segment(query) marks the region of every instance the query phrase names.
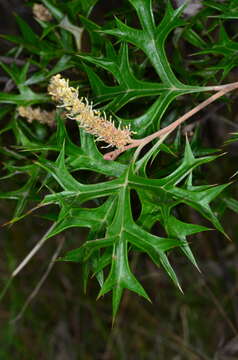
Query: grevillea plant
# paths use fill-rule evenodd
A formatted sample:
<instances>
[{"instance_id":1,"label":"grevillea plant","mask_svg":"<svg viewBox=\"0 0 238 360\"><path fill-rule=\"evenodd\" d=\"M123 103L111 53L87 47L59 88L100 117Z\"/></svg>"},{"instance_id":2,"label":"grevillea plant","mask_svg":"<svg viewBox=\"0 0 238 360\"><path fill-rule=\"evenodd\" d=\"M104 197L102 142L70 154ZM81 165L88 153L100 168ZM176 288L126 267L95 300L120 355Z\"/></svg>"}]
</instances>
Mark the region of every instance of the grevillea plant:
<instances>
[{"instance_id":1,"label":"grevillea plant","mask_svg":"<svg viewBox=\"0 0 238 360\"><path fill-rule=\"evenodd\" d=\"M96 276L100 287L98 298L112 291L113 315L115 319L124 290L128 289L149 300L148 294L131 270L130 262L131 254L138 251L146 254L158 267L162 267L177 287L181 289L178 279L169 259L171 251L176 247L198 269L188 236L214 228L226 235L212 204L229 184L211 185L197 182L196 173L198 168L217 159L216 149L195 151L187 138L184 143L181 139L180 126L193 115L214 101L238 87L238 83L220 85L216 77L220 63L213 65L213 76L208 84L205 74L187 76L180 62L180 57L176 55L177 63L168 60L165 48L167 39L176 33L198 49L200 56L212 54L215 48L199 35L191 20L183 16L184 6L174 9L170 1L158 2L158 8L153 8L151 0L127 0L129 15L126 22L117 17L110 19L109 23L101 27L88 18L96 1L77 1L59 4L55 1L43 0L41 6L34 6L34 14L42 29L42 35L36 34L22 18L16 17L22 36L5 35L4 38L18 44L10 52L17 60L22 51L32 56L23 64L19 60L10 65L2 62L1 66L11 78L14 85L12 92L0 92L0 101L4 104L0 114L12 116L11 120L2 131L2 136L9 131L15 136L17 148L4 151L6 173L2 179L11 178L20 173L28 175L28 181L17 190L1 193L1 198L16 200L17 204L11 224L41 208L56 204L58 209L50 217L53 222L47 232L12 274L12 278L16 276L46 241L72 227L89 229L86 239L75 248L61 255L60 260L82 264L82 277L85 289L90 275ZM193 209L210 222L210 228L189 222L179 216L181 204ZM196 105L183 111L175 107L175 101L197 94ZM90 52L83 51L82 35L85 29L90 35ZM79 176L81 170L94 174L93 181L89 182ZM206 15L213 15L214 3L207 1ZM152 228L157 224L161 227L162 236ZM208 59L202 68L212 71ZM176 41L173 51L177 54L179 45ZM134 14L139 18L139 24L135 25ZM174 116L169 115L169 108L174 109ZM212 21L219 25L218 19L214 17ZM198 18L203 19L204 8ZM72 130L66 129L66 122Z\"/></svg>"}]
</instances>

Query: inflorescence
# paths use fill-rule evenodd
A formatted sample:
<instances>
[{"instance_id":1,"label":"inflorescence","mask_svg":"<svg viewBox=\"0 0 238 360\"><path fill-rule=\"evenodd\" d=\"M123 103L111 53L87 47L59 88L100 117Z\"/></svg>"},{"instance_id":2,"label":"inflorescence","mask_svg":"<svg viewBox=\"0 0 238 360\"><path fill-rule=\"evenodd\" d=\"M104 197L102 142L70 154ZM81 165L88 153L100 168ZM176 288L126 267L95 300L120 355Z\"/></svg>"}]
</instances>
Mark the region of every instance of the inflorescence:
<instances>
[{"instance_id":1,"label":"inflorescence","mask_svg":"<svg viewBox=\"0 0 238 360\"><path fill-rule=\"evenodd\" d=\"M26 118L29 123L32 123L33 120L35 120L41 123L42 124L46 124L51 127L55 126L55 111L49 111L43 110L38 107L37 108L33 108L30 106L25 106L27 107L21 106L18 107L18 112L20 116Z\"/></svg>"},{"instance_id":2,"label":"inflorescence","mask_svg":"<svg viewBox=\"0 0 238 360\"><path fill-rule=\"evenodd\" d=\"M78 98L78 90L69 86L69 81L62 78L60 74L58 74L52 77L48 88L48 91L54 101L58 102L66 109L68 118L76 120L79 124L79 126L89 133L97 137L97 141L103 141L112 146L122 149L133 141L131 137L132 132L129 127L121 128L116 128L111 118L107 121L105 113L101 113L101 112L92 108L92 104L90 104L86 98Z\"/></svg>"},{"instance_id":3,"label":"inflorescence","mask_svg":"<svg viewBox=\"0 0 238 360\"><path fill-rule=\"evenodd\" d=\"M39 20L43 21L47 21L48 22L52 20L52 16L48 9L43 6L44 5L38 4L34 4L33 7L33 13L35 17Z\"/></svg>"}]
</instances>

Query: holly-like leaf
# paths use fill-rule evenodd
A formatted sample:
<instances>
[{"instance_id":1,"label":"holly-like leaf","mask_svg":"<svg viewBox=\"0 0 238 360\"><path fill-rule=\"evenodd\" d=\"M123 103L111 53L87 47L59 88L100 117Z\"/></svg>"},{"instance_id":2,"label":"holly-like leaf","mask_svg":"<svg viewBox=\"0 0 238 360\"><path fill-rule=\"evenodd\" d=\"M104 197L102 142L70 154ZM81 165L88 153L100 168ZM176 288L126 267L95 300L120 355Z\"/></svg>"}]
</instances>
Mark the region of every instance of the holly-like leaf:
<instances>
[{"instance_id":1,"label":"holly-like leaf","mask_svg":"<svg viewBox=\"0 0 238 360\"><path fill-rule=\"evenodd\" d=\"M97 146L92 135L70 123L66 124L66 120L58 110L55 119L57 130L45 131L44 137L39 136L36 123L29 124L15 115L1 133L12 130L17 146L15 151L10 148L1 150L1 154L11 158L11 162L5 165L2 181L14 179L17 174L26 174L29 179L16 190L1 193L0 197L18 201L13 222L26 215L25 210L30 201L37 202L36 208L54 204L59 208L44 216L54 222L35 249L39 248L46 240L71 228L88 228L86 239L75 248L67 248L60 260L81 264L84 290L90 277L96 277L100 287L99 297L112 292L113 319L116 315L124 290L128 289L149 300L148 296L130 263L134 251L145 253L155 264L166 272L174 284L181 290L180 284L169 255L176 247L198 268L197 262L191 250L193 235L210 229L201 225L189 223L179 217L180 204L194 209L211 223L214 228L226 235L216 212L213 207L213 202L229 184L215 185L200 185L193 180L200 167L216 160L215 150L201 149L195 134L191 147L187 139L182 157L182 137L180 131L173 144L165 143L166 135L151 146L133 154L133 148L126 152L116 161L106 161L103 156L104 150ZM175 108L163 118L172 102L183 95L193 94L213 90L210 86L197 86L197 77L201 76L196 60L187 60L177 56L180 51L179 40L184 40L198 48L204 73L211 70L215 82L217 72L224 66L223 77L236 63L237 43L228 36L224 26L219 25L219 20L212 20L207 35L203 36L203 26L182 17L183 6L176 9L167 0L165 13L159 24L156 19L161 17L154 14L151 0L129 0L129 4L136 13L139 20L138 28L132 27L130 15L124 23L122 16L100 27L87 18L96 0L63 2L56 5L56 1L42 0L54 18L54 24L39 23L42 28L42 35L35 34L21 17L17 18L22 36L3 36L19 45L20 49L13 51L17 58L23 49L31 55L24 66L1 64L2 68L15 84L17 89L14 94L0 92L0 102L21 105L48 103L50 98L41 90L52 75L74 67L72 78L76 81L80 70L86 72L92 89L94 105L100 107L120 125L129 125L134 133L132 138L140 138L160 128L163 119L166 126L181 112ZM207 8L197 15L199 20L205 14L210 15L228 5L207 1ZM81 43L84 26L91 40L89 53L83 53ZM167 40L169 36L175 47L174 61L169 61L166 51ZM135 219L131 192L136 192L141 211ZM234 199L223 196L223 206L235 210L237 205ZM88 91L86 80L80 81L78 91L82 97ZM214 26L219 26L219 38L213 44L210 35ZM164 238L151 231L154 225L159 225L164 231ZM165 152L167 158L173 158L167 167L159 157ZM187 70L192 63L199 70L189 77ZM208 63L211 55L217 56L218 63ZM150 164L156 168L152 173ZM0 115L4 116L6 112L1 110ZM93 172L93 183L89 183Z\"/></svg>"}]
</instances>

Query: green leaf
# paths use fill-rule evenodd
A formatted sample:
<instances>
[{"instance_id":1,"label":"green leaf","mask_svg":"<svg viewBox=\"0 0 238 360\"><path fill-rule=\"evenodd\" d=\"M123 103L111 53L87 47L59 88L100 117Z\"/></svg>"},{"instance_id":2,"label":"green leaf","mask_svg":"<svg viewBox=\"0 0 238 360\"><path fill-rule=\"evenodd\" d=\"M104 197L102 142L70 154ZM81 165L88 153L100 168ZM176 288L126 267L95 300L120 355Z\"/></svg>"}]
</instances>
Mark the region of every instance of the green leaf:
<instances>
[{"instance_id":1,"label":"green leaf","mask_svg":"<svg viewBox=\"0 0 238 360\"><path fill-rule=\"evenodd\" d=\"M226 197L224 198L223 199L223 200L228 208L233 211L237 213L238 213L238 201L236 199L229 197L230 198Z\"/></svg>"},{"instance_id":2,"label":"green leaf","mask_svg":"<svg viewBox=\"0 0 238 360\"><path fill-rule=\"evenodd\" d=\"M78 14L81 13L86 16L88 17L90 14L93 8L96 4L98 0L73 0L75 1L70 1L68 2L70 3L66 4L69 10L71 11L72 15Z\"/></svg>"},{"instance_id":3,"label":"green leaf","mask_svg":"<svg viewBox=\"0 0 238 360\"><path fill-rule=\"evenodd\" d=\"M130 263L134 251L145 253L155 265L163 269L177 287L182 290L170 258L170 253L176 248L198 269L196 260L192 252L193 235L210 229L201 225L189 223L179 217L181 203L194 209L225 235L219 216L227 207L237 212L237 201L230 196L223 195L219 206L214 207L213 202L229 184L214 186L199 182L201 174L200 167L218 159L214 149L203 149L196 133L190 145L187 139L183 156L182 151L183 138L179 130L175 141L171 138L165 143L166 136L133 155L133 148L126 152L115 161L108 161L103 158L104 151L99 147L92 136L76 126L75 122L68 123L58 110L55 118L57 129L45 130L44 138L39 136L39 126L36 122L29 124L16 114L0 133L11 130L17 146L2 148L1 153L4 157L4 175L1 179L6 184L20 174L28 177L16 190L1 192L0 198L16 200L16 209L12 223L27 215L26 208L34 202L34 208L50 205L58 206L42 217L54 222L52 226L31 254L48 239L72 228L88 228L88 233L75 249L69 248L59 260L81 264L83 285L85 291L89 278L95 277L100 285L99 297L112 291L113 318L115 319L124 291L128 289L149 300L147 293L136 277ZM49 103L49 98L42 90L50 76L72 68L71 77L79 86L80 96L88 96L88 85L85 79L77 80L82 70L86 71L93 94L93 103L118 125L129 125L134 132L134 139L150 134L158 129L171 123L180 113L180 105L169 109L170 104L177 99L182 108L181 96L214 90L212 86L197 86L196 83L207 83L209 73L214 77L208 79L216 84L221 69L223 78L237 63L237 44L218 20L210 17L208 27L204 29L205 19L213 14L235 16L232 6L236 6L233 0L229 4L206 1L207 7L194 17L185 19L182 13L184 6L174 9L168 0L164 16L154 11L152 0L128 0L130 8L125 23L119 19L109 19L101 27L87 18L97 0L76 0L65 2L42 0L55 19L55 25L39 22L42 29L41 37L33 32L22 18L17 17L22 36L3 35L5 39L15 42L18 46L7 54L16 58L23 54L30 59L23 67L1 64L2 68L18 87L15 93L0 93L0 102L21 105ZM81 45L83 28L90 36L90 52L82 54ZM182 40L198 48L197 54L181 53ZM167 39L171 40L175 51L172 58L166 55ZM154 232L154 224L163 229L163 237ZM4 107L0 116L4 116L14 106ZM132 28L136 13L139 20L138 28ZM214 31L220 35L214 42ZM134 212L137 202L140 214ZM80 55L75 52L74 39ZM111 42L111 36L116 37L118 41ZM134 191L138 195L134 203ZM159 10L164 7L160 3ZM193 106L188 104L188 110Z\"/></svg>"},{"instance_id":4,"label":"green leaf","mask_svg":"<svg viewBox=\"0 0 238 360\"><path fill-rule=\"evenodd\" d=\"M63 261L80 262L84 262L88 260L88 259L95 250L103 248L110 246L112 246L115 241L116 237L109 237L102 239L98 239L91 241L86 242L78 249L73 250L69 252L62 258L59 259Z\"/></svg>"},{"instance_id":5,"label":"green leaf","mask_svg":"<svg viewBox=\"0 0 238 360\"><path fill-rule=\"evenodd\" d=\"M68 31L74 35L72 36L74 36L78 52L79 51L81 51L82 47L82 37L83 31L84 29L74 25L70 22L67 16L64 16L64 17L59 24L59 28L60 27Z\"/></svg>"},{"instance_id":6,"label":"green leaf","mask_svg":"<svg viewBox=\"0 0 238 360\"><path fill-rule=\"evenodd\" d=\"M187 236L205 231L211 230L209 228L199 225L193 224L189 224L181 221L174 217L175 216L170 215L169 217L164 217L163 222L165 228L168 235L168 236L177 238L181 240L184 244L181 248L181 249L195 267L199 270L197 263L193 254L186 239L188 237Z\"/></svg>"},{"instance_id":7,"label":"green leaf","mask_svg":"<svg viewBox=\"0 0 238 360\"><path fill-rule=\"evenodd\" d=\"M47 0L42 0L43 4L48 8L50 12L55 18L58 22L60 22L64 16L64 13L60 11L60 9L54 6L51 1Z\"/></svg>"},{"instance_id":8,"label":"green leaf","mask_svg":"<svg viewBox=\"0 0 238 360\"><path fill-rule=\"evenodd\" d=\"M37 169L34 165L30 167L30 176L28 180L23 186L18 189L13 191L5 192L0 193L0 198L3 199L15 200L17 201L14 213L11 222L16 222L22 215L26 207L30 200L35 200L39 201L40 199L39 195L36 193L35 188L36 183L39 175L39 169Z\"/></svg>"},{"instance_id":9,"label":"green leaf","mask_svg":"<svg viewBox=\"0 0 238 360\"><path fill-rule=\"evenodd\" d=\"M0 92L0 103L13 104L26 106L41 103L45 103L49 101L49 96L48 96L44 94L34 93L29 89L20 94L10 94L2 92Z\"/></svg>"},{"instance_id":10,"label":"green leaf","mask_svg":"<svg viewBox=\"0 0 238 360\"><path fill-rule=\"evenodd\" d=\"M24 39L24 41L30 44L35 44L39 43L39 38L38 36L32 29L19 15L15 15L16 20L18 24Z\"/></svg>"},{"instance_id":11,"label":"green leaf","mask_svg":"<svg viewBox=\"0 0 238 360\"><path fill-rule=\"evenodd\" d=\"M123 236L122 236L120 240L115 244L112 257L112 263L110 272L100 291L98 296L100 297L105 294L111 290L113 291L113 304L112 302L113 310L113 319L115 319L116 314L118 310L122 295L125 288L126 288L149 300L149 298L145 291L130 270L127 255L128 251L127 247L127 243Z\"/></svg>"}]
</instances>

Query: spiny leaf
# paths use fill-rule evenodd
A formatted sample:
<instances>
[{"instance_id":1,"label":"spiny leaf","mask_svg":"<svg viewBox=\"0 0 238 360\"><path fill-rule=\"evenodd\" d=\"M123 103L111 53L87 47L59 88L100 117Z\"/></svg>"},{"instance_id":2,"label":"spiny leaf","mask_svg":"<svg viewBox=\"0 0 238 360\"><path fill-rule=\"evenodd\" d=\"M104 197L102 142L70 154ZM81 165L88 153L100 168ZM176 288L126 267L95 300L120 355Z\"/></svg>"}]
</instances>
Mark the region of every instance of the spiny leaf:
<instances>
[{"instance_id":1,"label":"spiny leaf","mask_svg":"<svg viewBox=\"0 0 238 360\"><path fill-rule=\"evenodd\" d=\"M123 235L115 242L112 258L112 263L110 272L99 293L98 298L105 294L111 290L113 291L113 318L115 319L116 314L118 310L122 295L124 289L126 288L144 297L148 300L150 299L143 288L131 272L129 266L127 255L128 251L127 246L127 242Z\"/></svg>"}]
</instances>

